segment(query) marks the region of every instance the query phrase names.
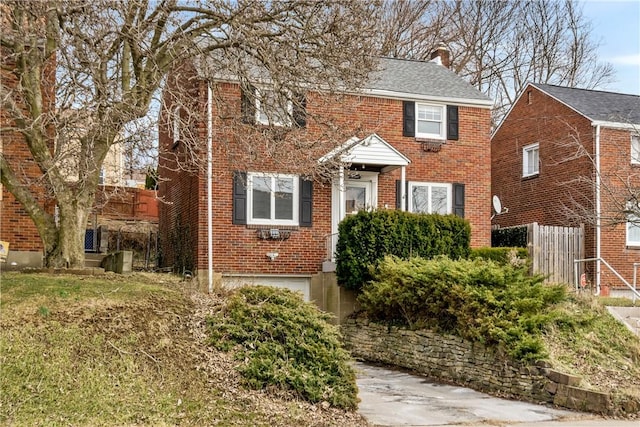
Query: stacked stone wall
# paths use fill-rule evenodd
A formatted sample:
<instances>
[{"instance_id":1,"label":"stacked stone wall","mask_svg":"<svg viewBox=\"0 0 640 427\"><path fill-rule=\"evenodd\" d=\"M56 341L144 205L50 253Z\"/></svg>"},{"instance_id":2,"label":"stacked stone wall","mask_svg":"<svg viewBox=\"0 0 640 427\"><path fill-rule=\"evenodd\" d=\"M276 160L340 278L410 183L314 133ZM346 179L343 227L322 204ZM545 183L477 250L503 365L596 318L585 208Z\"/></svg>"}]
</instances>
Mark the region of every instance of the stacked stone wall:
<instances>
[{"instance_id":1,"label":"stacked stone wall","mask_svg":"<svg viewBox=\"0 0 640 427\"><path fill-rule=\"evenodd\" d=\"M439 334L428 330L414 331L399 327L370 322L365 318L350 317L341 327L346 346L355 358L409 369L415 372L441 381L465 386L493 394L537 403L552 404L572 409L609 415L640 415L640 399L615 399L609 394L578 387L581 378L556 371L546 362L527 364L512 360L503 353L478 343L468 341L456 336Z\"/></svg>"}]
</instances>

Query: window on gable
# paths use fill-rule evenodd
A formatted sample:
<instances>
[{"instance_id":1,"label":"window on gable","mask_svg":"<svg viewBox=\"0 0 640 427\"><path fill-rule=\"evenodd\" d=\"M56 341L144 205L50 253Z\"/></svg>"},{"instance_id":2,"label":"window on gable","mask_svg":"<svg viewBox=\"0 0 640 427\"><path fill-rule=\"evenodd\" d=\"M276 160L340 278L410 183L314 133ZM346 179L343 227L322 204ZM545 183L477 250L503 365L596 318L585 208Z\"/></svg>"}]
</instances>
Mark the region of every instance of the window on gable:
<instances>
[{"instance_id":1,"label":"window on gable","mask_svg":"<svg viewBox=\"0 0 640 427\"><path fill-rule=\"evenodd\" d=\"M539 174L539 145L540 144L536 143L523 147L523 163L523 169L522 176L527 177L537 175Z\"/></svg>"},{"instance_id":2,"label":"window on gable","mask_svg":"<svg viewBox=\"0 0 640 427\"><path fill-rule=\"evenodd\" d=\"M298 177L293 175L272 175L253 173L249 173L247 176L248 181L247 185L248 197L248 224L285 225L298 225L298 202L299 198Z\"/></svg>"},{"instance_id":3,"label":"window on gable","mask_svg":"<svg viewBox=\"0 0 640 427\"><path fill-rule=\"evenodd\" d=\"M293 104L291 100L279 100L274 91L262 89L256 89L256 123L265 125L282 126L290 126L293 112Z\"/></svg>"},{"instance_id":4,"label":"window on gable","mask_svg":"<svg viewBox=\"0 0 640 427\"><path fill-rule=\"evenodd\" d=\"M440 183L408 182L408 201L409 211L417 213L443 214L448 214L452 213L452 184Z\"/></svg>"},{"instance_id":5,"label":"window on gable","mask_svg":"<svg viewBox=\"0 0 640 427\"><path fill-rule=\"evenodd\" d=\"M445 113L444 106L416 103L416 137L423 137L443 139L446 139L445 128Z\"/></svg>"},{"instance_id":6,"label":"window on gable","mask_svg":"<svg viewBox=\"0 0 640 427\"><path fill-rule=\"evenodd\" d=\"M631 163L634 164L640 164L640 136L636 135L632 135L631 138Z\"/></svg>"}]
</instances>

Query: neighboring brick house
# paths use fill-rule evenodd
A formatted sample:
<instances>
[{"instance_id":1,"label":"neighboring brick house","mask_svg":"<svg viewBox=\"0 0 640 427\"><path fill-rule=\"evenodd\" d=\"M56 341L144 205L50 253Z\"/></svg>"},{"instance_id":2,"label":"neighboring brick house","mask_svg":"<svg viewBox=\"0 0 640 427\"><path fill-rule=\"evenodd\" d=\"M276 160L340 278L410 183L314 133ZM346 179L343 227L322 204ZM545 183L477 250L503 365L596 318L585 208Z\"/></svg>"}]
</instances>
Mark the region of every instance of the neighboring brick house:
<instances>
[{"instance_id":1,"label":"neighboring brick house","mask_svg":"<svg viewBox=\"0 0 640 427\"><path fill-rule=\"evenodd\" d=\"M507 212L494 216L493 225L503 227L537 222L542 225L561 226L574 226L585 224L585 258L603 258L629 282L633 281L633 264L640 262L640 226L626 220L623 213L627 200L640 191L640 96L539 84L528 84L492 136L492 193L499 197ZM602 276L599 284L624 285L609 270L601 266ZM595 272L598 268L595 262L587 266L588 271Z\"/></svg>"},{"instance_id":2,"label":"neighboring brick house","mask_svg":"<svg viewBox=\"0 0 640 427\"><path fill-rule=\"evenodd\" d=\"M194 127L202 140L210 138L212 161L211 203L212 214L209 233L207 174L180 170L175 162L162 155L159 167L159 197L165 201L160 206L160 232L163 264L193 271L202 279L214 276L224 284L250 282L285 286L301 290L309 299L311 278L321 272L331 271L338 223L348 214L364 208L387 209L459 214L469 220L472 230L472 247L490 246L490 126L492 101L437 61L427 62L382 58L380 71L375 73L365 88L348 96L353 102L353 108L338 111L345 121L360 124L361 133L333 143L331 149L314 158L322 162L341 156L350 162L350 168L337 170L333 179L305 180L306 174L291 167L276 166L267 158L261 167L248 166L228 155L231 122L246 121L247 107L240 83L228 80L207 85L205 79L169 78L172 92L177 89L198 100L201 111L209 111L211 119L201 121ZM174 120L181 111L171 106L172 95L165 91L159 132L160 146L169 152L179 150L181 130ZM318 93L306 93L302 115L293 111L293 121L305 131L312 134L318 130L305 122L303 114L330 115L329 107L316 101ZM278 128L265 125L265 113L258 104L249 106L252 129ZM255 156L270 157L258 150Z\"/></svg>"}]
</instances>

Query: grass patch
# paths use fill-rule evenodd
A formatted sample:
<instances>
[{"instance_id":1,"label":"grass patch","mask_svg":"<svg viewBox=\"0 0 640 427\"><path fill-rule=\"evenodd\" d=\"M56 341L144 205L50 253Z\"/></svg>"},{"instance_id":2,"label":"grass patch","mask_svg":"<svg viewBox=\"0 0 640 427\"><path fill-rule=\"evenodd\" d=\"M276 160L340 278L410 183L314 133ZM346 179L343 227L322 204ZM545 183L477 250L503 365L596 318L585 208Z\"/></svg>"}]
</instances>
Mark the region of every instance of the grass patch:
<instances>
[{"instance_id":1,"label":"grass patch","mask_svg":"<svg viewBox=\"0 0 640 427\"><path fill-rule=\"evenodd\" d=\"M640 307L640 298L637 298L635 302L630 298L618 297L598 297L597 300L598 303L603 306L624 307Z\"/></svg>"},{"instance_id":2,"label":"grass patch","mask_svg":"<svg viewBox=\"0 0 640 427\"><path fill-rule=\"evenodd\" d=\"M113 276L103 278L38 274L3 273L1 280L0 355L0 425L24 426L198 425L245 425L268 426L311 425L299 404L277 401L261 402L268 399L225 387L231 380L215 376L218 372L207 367L208 360L192 333L190 319L195 310L194 301L178 289L172 276L152 275Z\"/></svg>"},{"instance_id":3,"label":"grass patch","mask_svg":"<svg viewBox=\"0 0 640 427\"><path fill-rule=\"evenodd\" d=\"M288 290L261 286L248 286L239 289L232 295L223 311L210 319L211 343L220 349L229 350L235 347L237 358L242 361L238 368L249 386L256 389L275 387L292 392L298 397L313 402L327 401L333 406L346 409L355 409L357 405L357 390L354 371L349 364L350 356L342 347L336 327L327 323L328 317L311 304L303 302L300 296Z\"/></svg>"}]
</instances>

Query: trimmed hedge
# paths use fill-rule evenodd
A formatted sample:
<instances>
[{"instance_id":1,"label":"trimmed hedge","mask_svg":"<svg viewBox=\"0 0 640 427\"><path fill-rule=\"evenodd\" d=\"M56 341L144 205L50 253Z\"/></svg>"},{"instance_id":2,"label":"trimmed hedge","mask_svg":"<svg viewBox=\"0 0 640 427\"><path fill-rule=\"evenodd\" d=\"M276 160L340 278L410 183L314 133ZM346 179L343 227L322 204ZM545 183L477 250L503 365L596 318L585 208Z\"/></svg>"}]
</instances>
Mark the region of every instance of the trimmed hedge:
<instances>
[{"instance_id":1,"label":"trimmed hedge","mask_svg":"<svg viewBox=\"0 0 640 427\"><path fill-rule=\"evenodd\" d=\"M526 224L522 226L518 226L496 229L492 230L491 237L491 247L527 247L528 229Z\"/></svg>"},{"instance_id":2,"label":"trimmed hedge","mask_svg":"<svg viewBox=\"0 0 640 427\"><path fill-rule=\"evenodd\" d=\"M470 237L471 231L469 223L463 219L453 215L419 214L393 210L381 210L369 212L363 211L346 218L339 224L339 237L336 253L336 271L338 283L348 289L359 290L363 284L372 279L370 268L386 255L392 255L405 259L417 256L424 258L431 258L438 255L446 255L452 259L467 258L470 252Z\"/></svg>"}]
</instances>

